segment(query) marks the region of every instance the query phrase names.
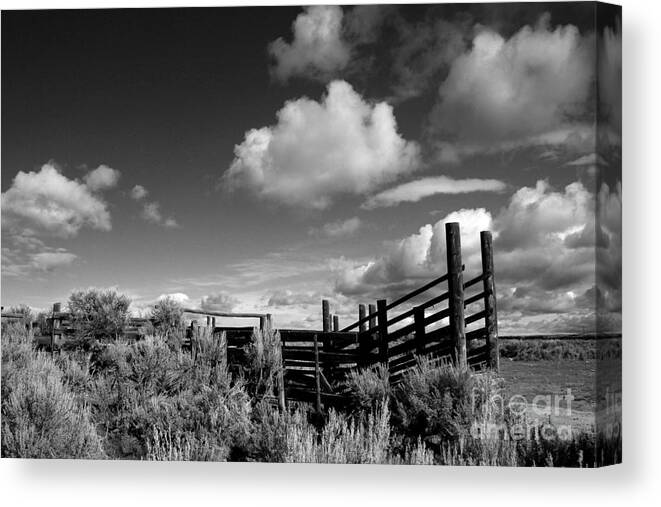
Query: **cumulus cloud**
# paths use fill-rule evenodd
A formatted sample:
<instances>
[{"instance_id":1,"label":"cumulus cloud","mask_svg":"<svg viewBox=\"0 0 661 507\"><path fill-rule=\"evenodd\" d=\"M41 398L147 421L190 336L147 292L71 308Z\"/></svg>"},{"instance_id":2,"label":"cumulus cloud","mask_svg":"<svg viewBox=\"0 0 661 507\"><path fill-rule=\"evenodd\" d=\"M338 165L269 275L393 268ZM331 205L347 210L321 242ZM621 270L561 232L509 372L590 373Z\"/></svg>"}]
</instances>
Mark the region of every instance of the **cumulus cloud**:
<instances>
[{"instance_id":1,"label":"cumulus cloud","mask_svg":"<svg viewBox=\"0 0 661 507\"><path fill-rule=\"evenodd\" d=\"M338 276L335 289L342 294L377 294L381 291L400 290L407 286L419 284L420 280L440 276L445 270L445 223L458 221L461 225L463 259L465 264L474 268L479 265L479 231L491 229L493 216L483 208L478 209L463 209L449 214L443 219L433 224L428 224L420 228L417 233L389 245L384 256L364 264L354 264L348 261L339 261L335 266Z\"/></svg>"},{"instance_id":2,"label":"cumulus cloud","mask_svg":"<svg viewBox=\"0 0 661 507\"><path fill-rule=\"evenodd\" d=\"M321 209L328 207L336 195L342 193L363 194L414 170L419 166L419 146L414 142L408 142L399 135L392 107L384 102L372 104L363 99L349 84L343 81L335 81L329 85L327 94L319 102L306 98L289 101L277 114L277 125L247 131L244 141L235 147L235 157L230 167L223 176L224 185L230 189L245 187L252 189L260 196L283 203Z\"/></svg>"},{"instance_id":3,"label":"cumulus cloud","mask_svg":"<svg viewBox=\"0 0 661 507\"><path fill-rule=\"evenodd\" d=\"M135 185L132 189L130 194L132 199L139 201L147 197L148 196L148 192L144 186L140 185Z\"/></svg>"},{"instance_id":4,"label":"cumulus cloud","mask_svg":"<svg viewBox=\"0 0 661 507\"><path fill-rule=\"evenodd\" d=\"M439 87L439 100L430 117L431 129L443 143L439 146L450 153L446 156L451 159L464 151L471 152L482 150L504 149L529 144L547 144L565 143L575 135L585 136L584 129L594 130L585 117L587 100L591 92L594 75L594 37L582 34L572 25L551 27L549 16L543 16L535 27L526 26L507 40L491 29L485 28L475 36L471 49L454 60L447 77Z\"/></svg>"},{"instance_id":5,"label":"cumulus cloud","mask_svg":"<svg viewBox=\"0 0 661 507\"><path fill-rule=\"evenodd\" d=\"M338 6L325 6L318 5L304 8L304 12L297 17L292 26L293 40L290 44L280 37L270 44L268 50L275 63L271 70L274 76L281 81L287 81L291 76L301 75L322 79L327 78L345 67L349 63L351 56L351 49L348 43L343 39L342 30L343 10Z\"/></svg>"},{"instance_id":6,"label":"cumulus cloud","mask_svg":"<svg viewBox=\"0 0 661 507\"><path fill-rule=\"evenodd\" d=\"M417 202L426 197L441 194L453 194L477 192L503 192L506 188L506 183L493 179L467 179L457 180L444 176L437 177L428 177L405 183L390 189L381 192L369 198L361 207L368 209L395 206L403 202Z\"/></svg>"},{"instance_id":7,"label":"cumulus cloud","mask_svg":"<svg viewBox=\"0 0 661 507\"><path fill-rule=\"evenodd\" d=\"M309 230L309 234L315 236L321 236L329 238L339 238L352 236L354 234L363 226L363 222L357 217L350 217L352 218L327 223L319 228L313 228Z\"/></svg>"},{"instance_id":8,"label":"cumulus cloud","mask_svg":"<svg viewBox=\"0 0 661 507\"><path fill-rule=\"evenodd\" d=\"M202 310L209 311L232 312L239 303L239 300L228 293L222 291L217 293L208 295L203 297L200 304Z\"/></svg>"},{"instance_id":9,"label":"cumulus cloud","mask_svg":"<svg viewBox=\"0 0 661 507\"><path fill-rule=\"evenodd\" d=\"M111 217L104 200L89 186L76 180L72 180L61 174L53 164L44 164L39 171L19 172L15 177L10 188L2 194L2 216L3 226L14 230L29 229L61 237L74 237L84 227L105 231L111 230ZM89 178L96 185L103 181L108 182L106 170L90 172Z\"/></svg>"},{"instance_id":10,"label":"cumulus cloud","mask_svg":"<svg viewBox=\"0 0 661 507\"><path fill-rule=\"evenodd\" d=\"M84 176L84 180L88 188L93 191L105 190L116 186L120 177L120 172L105 165L100 165L99 167L91 171Z\"/></svg>"},{"instance_id":11,"label":"cumulus cloud","mask_svg":"<svg viewBox=\"0 0 661 507\"><path fill-rule=\"evenodd\" d=\"M159 225L166 228L177 228L180 226L174 217L164 217L162 212L160 203L156 201L146 201L146 198L149 194L148 190L142 185L135 185L132 189L130 194L132 199L142 203L141 217L146 221L153 224Z\"/></svg>"},{"instance_id":12,"label":"cumulus cloud","mask_svg":"<svg viewBox=\"0 0 661 507\"><path fill-rule=\"evenodd\" d=\"M392 296L446 271L444 223L456 221L462 225L462 254L467 276L480 271L479 231L493 230L500 315L506 329L526 330L533 316L541 315L558 330L558 319L567 314L567 323L595 323L597 302L602 305L600 318L604 326L617 326L621 319L621 190L619 183L613 190L604 184L596 196L579 182L572 183L561 190L555 190L546 181L539 181L535 187L524 187L515 192L507 205L495 217L483 209L466 209L451 213L438 222L421 227L418 232L388 246L384 255L368 262L357 263L344 259L335 262L336 290L345 295Z\"/></svg>"}]
</instances>

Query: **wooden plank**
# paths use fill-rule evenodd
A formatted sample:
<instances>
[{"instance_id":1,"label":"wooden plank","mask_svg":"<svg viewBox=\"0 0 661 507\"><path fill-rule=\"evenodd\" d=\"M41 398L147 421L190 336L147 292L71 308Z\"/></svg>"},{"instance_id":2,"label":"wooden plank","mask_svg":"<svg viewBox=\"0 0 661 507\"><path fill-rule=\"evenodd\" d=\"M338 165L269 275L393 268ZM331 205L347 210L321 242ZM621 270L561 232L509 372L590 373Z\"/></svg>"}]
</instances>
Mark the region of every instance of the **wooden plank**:
<instances>
[{"instance_id":1,"label":"wooden plank","mask_svg":"<svg viewBox=\"0 0 661 507\"><path fill-rule=\"evenodd\" d=\"M486 293L483 291L479 293L464 300L464 307L466 307L470 305L479 301L483 301Z\"/></svg>"},{"instance_id":2,"label":"wooden plank","mask_svg":"<svg viewBox=\"0 0 661 507\"><path fill-rule=\"evenodd\" d=\"M483 280L483 274L481 274L468 281L463 284L464 289L466 289L478 283Z\"/></svg>"},{"instance_id":3,"label":"wooden plank","mask_svg":"<svg viewBox=\"0 0 661 507\"><path fill-rule=\"evenodd\" d=\"M481 310L483 311L477 312L477 313L465 318L465 325L467 325L479 320L484 319L486 314L485 310Z\"/></svg>"},{"instance_id":4,"label":"wooden plank","mask_svg":"<svg viewBox=\"0 0 661 507\"><path fill-rule=\"evenodd\" d=\"M222 317L247 318L258 318L265 317L265 314L253 313L235 313L229 312L207 311L196 309L185 308L183 311L185 313L200 315Z\"/></svg>"}]
</instances>

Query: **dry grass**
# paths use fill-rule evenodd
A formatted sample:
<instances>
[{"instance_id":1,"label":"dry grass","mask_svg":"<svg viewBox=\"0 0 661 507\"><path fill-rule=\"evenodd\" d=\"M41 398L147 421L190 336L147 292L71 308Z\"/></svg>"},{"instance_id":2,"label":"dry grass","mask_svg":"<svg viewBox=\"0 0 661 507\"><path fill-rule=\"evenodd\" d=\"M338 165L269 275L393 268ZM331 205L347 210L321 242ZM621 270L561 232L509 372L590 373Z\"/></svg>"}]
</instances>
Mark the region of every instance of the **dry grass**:
<instances>
[{"instance_id":1,"label":"dry grass","mask_svg":"<svg viewBox=\"0 0 661 507\"><path fill-rule=\"evenodd\" d=\"M233 379L228 372L224 335L213 335L204 327L194 337L192 353L158 336L131 343L120 340L96 346L90 351L64 351L54 356L34 349L31 335L21 326L4 327L2 337L2 455L19 457L98 458L168 460L224 460L325 463L376 463L530 466L592 466L617 462L622 454L620 438L580 434L568 440L529 438L517 441L511 438L512 419L495 411L488 400L501 389L499 379L492 374L476 374L422 361L393 389L389 384L386 369L378 368L352 374L350 411L329 410L322 422L308 409L292 406L282 414L273 403L273 391L283 364L277 332L256 333L246 352L248 360L243 376ZM489 424L503 424L503 432L485 438ZM486 428L479 436L472 431L476 426Z\"/></svg>"}]
</instances>

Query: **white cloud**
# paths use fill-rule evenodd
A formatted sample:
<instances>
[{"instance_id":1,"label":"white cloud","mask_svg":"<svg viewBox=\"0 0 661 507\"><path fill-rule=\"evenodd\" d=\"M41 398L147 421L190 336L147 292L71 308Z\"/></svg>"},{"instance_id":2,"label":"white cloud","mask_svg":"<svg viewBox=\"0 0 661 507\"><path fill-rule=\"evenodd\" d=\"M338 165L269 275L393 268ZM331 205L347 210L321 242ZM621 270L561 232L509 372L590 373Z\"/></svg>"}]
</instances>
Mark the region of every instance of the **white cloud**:
<instances>
[{"instance_id":1,"label":"white cloud","mask_svg":"<svg viewBox=\"0 0 661 507\"><path fill-rule=\"evenodd\" d=\"M209 311L232 312L239 303L239 300L228 293L223 291L205 296L201 299L200 306L202 310Z\"/></svg>"},{"instance_id":2,"label":"white cloud","mask_svg":"<svg viewBox=\"0 0 661 507\"><path fill-rule=\"evenodd\" d=\"M294 37L290 44L280 37L269 45L269 54L275 59L275 65L272 69L273 76L282 81L287 81L291 76L302 75L315 78L325 79L346 67L351 57L351 46L342 38L342 23L343 15L342 8L338 6L325 6L318 5L304 8L304 12L297 17L292 26Z\"/></svg>"},{"instance_id":3,"label":"white cloud","mask_svg":"<svg viewBox=\"0 0 661 507\"><path fill-rule=\"evenodd\" d=\"M120 179L120 172L105 165L100 165L99 167L91 171L84 176L85 183L90 190L95 191L103 190L115 187Z\"/></svg>"},{"instance_id":4,"label":"white cloud","mask_svg":"<svg viewBox=\"0 0 661 507\"><path fill-rule=\"evenodd\" d=\"M142 212L142 216L146 221L157 224L161 223L163 218L160 209L160 204L156 202L149 202L144 205Z\"/></svg>"},{"instance_id":5,"label":"white cloud","mask_svg":"<svg viewBox=\"0 0 661 507\"><path fill-rule=\"evenodd\" d=\"M135 185L131 191L131 198L142 203L142 207L141 216L145 221L168 228L178 228L179 225L175 218L171 217L165 218L162 213L160 203L153 201L147 201L143 200L148 196L149 193L145 187L141 185Z\"/></svg>"},{"instance_id":6,"label":"white cloud","mask_svg":"<svg viewBox=\"0 0 661 507\"><path fill-rule=\"evenodd\" d=\"M235 147L235 159L222 178L226 188L248 187L262 197L288 204L320 209L328 207L336 195L342 193L363 194L414 170L419 166L419 148L416 142L408 142L399 135L392 107L384 102L371 104L357 94L349 84L343 81L335 81L329 85L327 95L319 102L305 98L290 101L277 113L278 123L273 126L250 130L241 144Z\"/></svg>"},{"instance_id":7,"label":"white cloud","mask_svg":"<svg viewBox=\"0 0 661 507\"><path fill-rule=\"evenodd\" d=\"M407 285L414 285L421 280L440 276L445 270L445 222L460 222L461 228L463 261L468 266L475 267L479 265L479 231L492 229L492 215L482 207L478 209L463 209L449 214L443 219L432 225L428 224L420 228L417 233L389 245L384 256L362 264L355 264L345 261L337 265L338 278L336 282L336 289L343 294L377 293L381 290L399 289Z\"/></svg>"},{"instance_id":8,"label":"white cloud","mask_svg":"<svg viewBox=\"0 0 661 507\"><path fill-rule=\"evenodd\" d=\"M19 231L27 228L62 237L75 237L81 228L85 227L105 231L111 230L111 218L105 202L86 185L63 175L51 164L46 164L37 172L20 172L16 175L10 188L2 194L2 216L3 226Z\"/></svg>"},{"instance_id":9,"label":"white cloud","mask_svg":"<svg viewBox=\"0 0 661 507\"><path fill-rule=\"evenodd\" d=\"M417 202L424 198L434 195L443 194L453 194L477 192L503 192L506 188L506 183L493 179L467 179L457 180L444 176L428 177L405 183L372 196L361 206L366 209L395 206L403 202Z\"/></svg>"},{"instance_id":10,"label":"white cloud","mask_svg":"<svg viewBox=\"0 0 661 507\"><path fill-rule=\"evenodd\" d=\"M319 228L313 228L308 232L312 235L319 235L331 238L338 238L351 236L357 232L363 225L362 221L357 217L353 217L348 219L331 222L325 224Z\"/></svg>"},{"instance_id":11,"label":"white cloud","mask_svg":"<svg viewBox=\"0 0 661 507\"><path fill-rule=\"evenodd\" d=\"M563 142L571 135L574 127L584 128L587 100L592 90L595 63L593 37L581 35L576 27L568 25L551 28L548 16L543 16L535 27L526 26L508 39L489 29L483 29L473 40L472 49L455 59L446 78L439 87L439 101L431 115L431 126L441 140L450 144L443 146L448 151L454 144L456 153L462 153L464 143L475 151L501 149L524 144ZM553 132L565 133L559 136Z\"/></svg>"},{"instance_id":12,"label":"white cloud","mask_svg":"<svg viewBox=\"0 0 661 507\"><path fill-rule=\"evenodd\" d=\"M130 194L132 199L139 201L147 197L148 196L148 192L144 186L140 185L135 185L132 189Z\"/></svg>"},{"instance_id":13,"label":"white cloud","mask_svg":"<svg viewBox=\"0 0 661 507\"><path fill-rule=\"evenodd\" d=\"M166 299L169 299L181 305L187 305L191 303L191 299L187 294L183 293L170 293L166 294L162 294L156 299L159 301Z\"/></svg>"}]
</instances>

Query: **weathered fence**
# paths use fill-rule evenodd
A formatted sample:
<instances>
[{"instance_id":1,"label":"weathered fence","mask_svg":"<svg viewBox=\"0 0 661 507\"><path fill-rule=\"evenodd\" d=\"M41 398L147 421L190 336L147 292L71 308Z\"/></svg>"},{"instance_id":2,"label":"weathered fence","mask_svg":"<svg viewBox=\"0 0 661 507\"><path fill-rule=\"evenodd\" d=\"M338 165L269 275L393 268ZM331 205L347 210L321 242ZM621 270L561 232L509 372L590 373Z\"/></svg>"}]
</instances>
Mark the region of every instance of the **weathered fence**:
<instances>
[{"instance_id":1,"label":"weathered fence","mask_svg":"<svg viewBox=\"0 0 661 507\"><path fill-rule=\"evenodd\" d=\"M375 304L358 304L358 320L341 329L339 315L332 315L329 300L322 300L322 330L279 329L283 368L278 388L279 404L284 407L285 399L312 402L320 409L323 404L342 404L346 398L346 379L351 371L380 364L387 368L391 383L398 383L406 371L416 365L420 356L441 362L451 362L462 368L499 368L498 333L492 238L490 231L480 232L481 254L481 272L464 282L464 278L459 223L446 223L447 273L390 302L379 298ZM271 314L218 312L186 308L184 313L205 317L201 325L193 318L186 332L184 344L195 355L196 341L204 331L213 337L225 332L227 362L231 369L240 371L245 363L247 347L257 326L233 327L216 327L216 317L256 319L260 330L266 332L273 327ZM53 350L62 343L66 335L73 332L70 313L61 312L61 304L55 303L49 320L49 343L41 343ZM132 319L126 334L139 336L142 328L149 323L149 319ZM17 316L2 313L4 317L13 318ZM438 291L444 284L447 289Z\"/></svg>"},{"instance_id":2,"label":"weathered fence","mask_svg":"<svg viewBox=\"0 0 661 507\"><path fill-rule=\"evenodd\" d=\"M322 301L322 331L280 330L282 344L287 396L291 399L319 402L341 402L348 372L357 368L382 364L388 369L390 382L397 383L405 372L416 364L420 356L442 361L451 361L459 367L488 368L498 369L498 332L491 232L481 231L482 271L476 276L464 282L464 266L462 262L459 223L447 223L446 229L447 273L389 303L384 299L377 300L376 305L358 305L358 320L342 329L339 325L339 316L330 314L330 306L327 300ZM445 282L447 289L439 294L432 294L433 289Z\"/></svg>"}]
</instances>

